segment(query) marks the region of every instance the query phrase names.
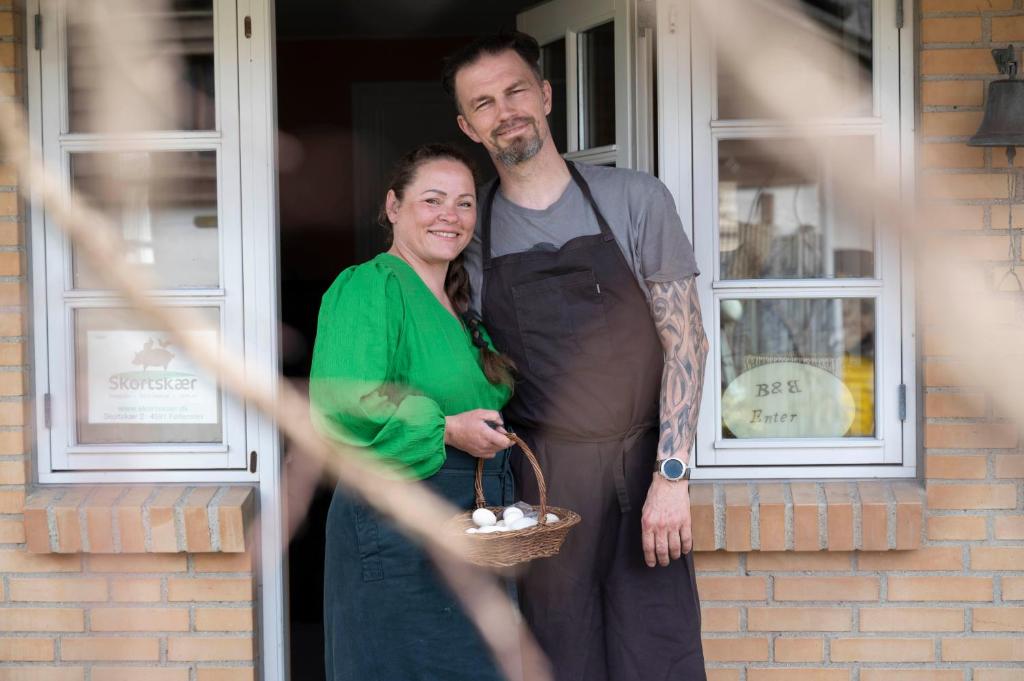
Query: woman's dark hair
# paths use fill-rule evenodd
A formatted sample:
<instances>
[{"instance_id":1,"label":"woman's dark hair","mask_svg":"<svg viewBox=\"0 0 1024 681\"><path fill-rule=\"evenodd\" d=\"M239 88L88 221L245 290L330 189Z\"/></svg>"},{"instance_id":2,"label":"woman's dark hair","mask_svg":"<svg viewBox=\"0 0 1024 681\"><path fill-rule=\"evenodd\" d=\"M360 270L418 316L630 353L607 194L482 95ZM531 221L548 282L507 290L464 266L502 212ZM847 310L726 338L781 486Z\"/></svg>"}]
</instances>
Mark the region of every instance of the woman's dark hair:
<instances>
[{"instance_id":1,"label":"woman's dark hair","mask_svg":"<svg viewBox=\"0 0 1024 681\"><path fill-rule=\"evenodd\" d=\"M541 52L538 42L531 36L525 33L514 31L505 31L497 34L482 36L453 52L444 60L442 70L442 84L445 90L452 98L458 109L458 102L455 91L455 78L461 69L475 62L483 55L495 55L507 51L514 51L530 67L540 82L544 79L539 63Z\"/></svg>"},{"instance_id":2,"label":"woman's dark hair","mask_svg":"<svg viewBox=\"0 0 1024 681\"><path fill-rule=\"evenodd\" d=\"M480 351L484 374L492 384L502 384L512 388L514 384L515 363L506 356L492 350L483 336L480 315L471 308L471 287L468 273L465 268L464 256L461 252L449 265L445 281L445 293L471 333L472 342ZM386 191L393 191L398 199L402 200L405 191L415 178L420 168L427 163L439 160L448 160L463 164L476 179L476 168L472 160L458 148L448 144L430 143L415 148L400 158L394 166ZM386 199L378 213L378 223L388 231L388 243L393 242L393 226L387 214Z\"/></svg>"}]
</instances>

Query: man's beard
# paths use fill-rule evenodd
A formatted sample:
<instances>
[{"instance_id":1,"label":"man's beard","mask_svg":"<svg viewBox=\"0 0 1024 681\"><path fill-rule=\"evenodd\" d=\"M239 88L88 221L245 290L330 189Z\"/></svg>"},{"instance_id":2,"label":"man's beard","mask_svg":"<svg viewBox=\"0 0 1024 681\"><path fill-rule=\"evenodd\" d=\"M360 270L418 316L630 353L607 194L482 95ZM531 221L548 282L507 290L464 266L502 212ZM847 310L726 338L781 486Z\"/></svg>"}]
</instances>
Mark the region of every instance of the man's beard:
<instances>
[{"instance_id":1,"label":"man's beard","mask_svg":"<svg viewBox=\"0 0 1024 681\"><path fill-rule=\"evenodd\" d=\"M512 120L495 130L492 136L498 149L496 155L498 160L507 167L511 167L532 159L541 150L543 143L536 121L532 119L521 118ZM506 129L518 126L525 122L529 124L534 134L514 138L505 148L499 147L498 136Z\"/></svg>"}]
</instances>

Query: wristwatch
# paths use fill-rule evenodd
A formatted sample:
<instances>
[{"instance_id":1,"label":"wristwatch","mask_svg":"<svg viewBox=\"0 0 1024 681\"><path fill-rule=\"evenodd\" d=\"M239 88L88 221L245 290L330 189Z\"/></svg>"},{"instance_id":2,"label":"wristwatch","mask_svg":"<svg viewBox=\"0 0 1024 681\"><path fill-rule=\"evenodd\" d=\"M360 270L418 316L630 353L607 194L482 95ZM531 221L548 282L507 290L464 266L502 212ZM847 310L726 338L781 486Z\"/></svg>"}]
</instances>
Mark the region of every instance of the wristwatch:
<instances>
[{"instance_id":1,"label":"wristwatch","mask_svg":"<svg viewBox=\"0 0 1024 681\"><path fill-rule=\"evenodd\" d=\"M663 478L670 481L689 480L691 470L684 460L677 457L669 457L664 459L660 459L655 462L655 472L659 473Z\"/></svg>"}]
</instances>

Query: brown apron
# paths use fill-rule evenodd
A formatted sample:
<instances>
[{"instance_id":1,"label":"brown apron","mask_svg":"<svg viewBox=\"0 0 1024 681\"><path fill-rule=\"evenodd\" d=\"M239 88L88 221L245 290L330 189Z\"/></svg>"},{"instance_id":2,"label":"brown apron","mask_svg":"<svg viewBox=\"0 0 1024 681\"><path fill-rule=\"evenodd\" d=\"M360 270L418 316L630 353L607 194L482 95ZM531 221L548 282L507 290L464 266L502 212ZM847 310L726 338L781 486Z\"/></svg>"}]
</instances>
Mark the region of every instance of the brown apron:
<instances>
[{"instance_id":1,"label":"brown apron","mask_svg":"<svg viewBox=\"0 0 1024 681\"><path fill-rule=\"evenodd\" d=\"M641 540L641 513L656 459L663 350L645 297L581 173L570 162L569 171L597 217L601 233L573 238L556 251L529 251L492 258L490 217L497 181L484 202L481 219L483 258L483 316L494 343L517 363L520 376L513 399L503 412L507 423L531 444L545 472L550 504L578 510L584 520L569 535L558 557L533 562L519 584L523 613L552 662L558 681L704 681L705 675L700 636L700 612L691 555L666 567L649 568L644 564ZM517 478L524 498L536 504L538 491L529 472Z\"/></svg>"}]
</instances>

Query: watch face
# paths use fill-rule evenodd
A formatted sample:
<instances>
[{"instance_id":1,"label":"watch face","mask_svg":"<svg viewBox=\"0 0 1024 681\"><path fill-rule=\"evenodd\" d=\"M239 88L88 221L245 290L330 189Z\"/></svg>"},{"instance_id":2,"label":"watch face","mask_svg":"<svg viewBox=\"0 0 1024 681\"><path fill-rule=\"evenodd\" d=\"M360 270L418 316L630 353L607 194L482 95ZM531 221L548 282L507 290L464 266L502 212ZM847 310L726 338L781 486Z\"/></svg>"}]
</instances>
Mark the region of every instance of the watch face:
<instances>
[{"instance_id":1,"label":"watch face","mask_svg":"<svg viewBox=\"0 0 1024 681\"><path fill-rule=\"evenodd\" d=\"M682 476L685 470L685 466L682 461L675 459L666 459L662 465L662 471L666 478L673 480L678 479Z\"/></svg>"}]
</instances>

